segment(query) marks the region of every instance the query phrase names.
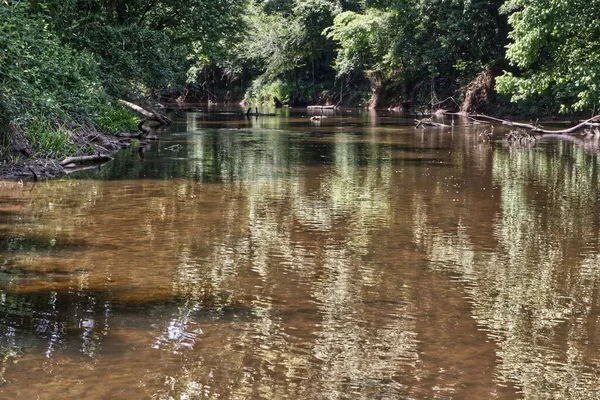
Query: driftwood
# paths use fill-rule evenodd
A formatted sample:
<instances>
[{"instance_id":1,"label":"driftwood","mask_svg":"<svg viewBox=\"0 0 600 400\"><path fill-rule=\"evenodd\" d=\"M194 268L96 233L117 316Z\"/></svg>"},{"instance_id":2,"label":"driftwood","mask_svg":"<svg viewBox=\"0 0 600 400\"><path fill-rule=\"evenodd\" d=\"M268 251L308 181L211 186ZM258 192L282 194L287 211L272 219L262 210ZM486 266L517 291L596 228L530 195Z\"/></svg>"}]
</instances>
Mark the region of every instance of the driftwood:
<instances>
[{"instance_id":1,"label":"driftwood","mask_svg":"<svg viewBox=\"0 0 600 400\"><path fill-rule=\"evenodd\" d=\"M119 102L142 115L149 120L159 123L161 125L169 125L173 122L165 116L160 114L154 110L149 111L137 105L121 99L120 98Z\"/></svg>"},{"instance_id":2,"label":"driftwood","mask_svg":"<svg viewBox=\"0 0 600 400\"><path fill-rule=\"evenodd\" d=\"M311 106L307 106L307 109L335 109L338 108L334 105L329 105L321 106L317 105L313 105Z\"/></svg>"},{"instance_id":3,"label":"driftwood","mask_svg":"<svg viewBox=\"0 0 600 400\"><path fill-rule=\"evenodd\" d=\"M576 125L570 128L559 130L547 130L538 125L527 124L514 122L484 115L474 114L468 116L468 117L477 121L480 119L485 119L498 122L508 126L528 130L533 133L550 134L560 135L578 132L586 128L595 127L598 125L594 121L600 120L600 115L595 116Z\"/></svg>"},{"instance_id":4,"label":"driftwood","mask_svg":"<svg viewBox=\"0 0 600 400\"><path fill-rule=\"evenodd\" d=\"M68 157L61 161L59 164L64 167L70 164L76 164L98 162L104 162L111 161L113 158L107 155L97 154L98 155L84 156L72 157Z\"/></svg>"},{"instance_id":5,"label":"driftwood","mask_svg":"<svg viewBox=\"0 0 600 400\"><path fill-rule=\"evenodd\" d=\"M65 166L64 165L65 171L63 171L67 174L71 174L73 173L82 171L87 170L99 168L106 164L108 161L104 162L103 162L92 165L87 165L79 166L76 164L72 163Z\"/></svg>"},{"instance_id":6,"label":"driftwood","mask_svg":"<svg viewBox=\"0 0 600 400\"><path fill-rule=\"evenodd\" d=\"M434 122L429 118L425 118L420 120L414 120L417 124L415 128L418 128L422 126L429 126L445 128L449 128L451 126L440 123Z\"/></svg>"},{"instance_id":7,"label":"driftwood","mask_svg":"<svg viewBox=\"0 0 600 400\"><path fill-rule=\"evenodd\" d=\"M145 132L141 131L140 132L134 133L124 133L126 132L120 133L119 132L118 137L124 139L122 140L133 139L140 139L144 137L145 136Z\"/></svg>"}]
</instances>

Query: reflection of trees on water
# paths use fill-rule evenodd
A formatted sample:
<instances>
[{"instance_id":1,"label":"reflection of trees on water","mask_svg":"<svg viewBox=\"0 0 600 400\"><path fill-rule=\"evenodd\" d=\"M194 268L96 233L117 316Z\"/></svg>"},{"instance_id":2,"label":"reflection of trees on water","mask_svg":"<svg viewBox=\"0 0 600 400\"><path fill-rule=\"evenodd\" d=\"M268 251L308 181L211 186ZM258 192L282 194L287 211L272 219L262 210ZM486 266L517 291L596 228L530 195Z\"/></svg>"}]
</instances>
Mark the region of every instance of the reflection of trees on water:
<instances>
[{"instance_id":1,"label":"reflection of trees on water","mask_svg":"<svg viewBox=\"0 0 600 400\"><path fill-rule=\"evenodd\" d=\"M37 187L43 194L38 196L35 186L31 189L29 203L15 202L27 206L11 211L17 218L2 224L2 254L3 270L0 276L0 334L0 356L6 361L20 357L33 348L38 349L48 358L68 347L78 347L80 352L91 357L98 355L102 347L102 337L108 333L108 317L111 305L109 301L104 301L88 290L89 275L84 261L71 271L63 271L60 264L61 257L76 257L75 253L81 245L74 233L79 223L78 218L58 222L48 225L40 224L39 219L60 215L62 210L67 208L70 215L79 215L93 208L99 194L95 185L84 189L78 185L67 184L57 186L50 184L45 187ZM13 195L23 189L14 183L12 190L3 193ZM71 199L73 189L77 190L80 197L76 200ZM61 243L57 244L58 237Z\"/></svg>"},{"instance_id":2,"label":"reflection of trees on water","mask_svg":"<svg viewBox=\"0 0 600 400\"><path fill-rule=\"evenodd\" d=\"M211 255L202 260L191 260L188 252L183 252L179 269L181 278L173 281L177 288L191 294L199 281L209 281L219 289L251 297L252 319L232 341L247 355L239 358L229 352L219 355L232 364L226 368L241 371L230 381L230 393L221 393L232 398L262 397L275 398L321 392L334 399L351 389L360 397L397 394L400 386L394 388L392 377L398 370L414 364L417 359L416 344L411 319L406 318L405 303L390 307L383 316L366 316L364 289L376 287L385 278L362 257L368 254L372 231L388 227L390 204L389 191L392 171L389 147L352 142L352 137L338 133L333 144L333 166L325 176L306 178L311 171L300 170L297 154L283 154L289 149L279 136L268 137L259 151L241 147L235 157L242 160L240 187L232 190L231 197L246 196L245 210L233 202L224 202L222 214L229 225L241 220L248 224L244 231L225 235ZM214 362L187 367L177 379L177 386L159 397L187 392L187 396L197 396L207 390L209 370ZM281 299L281 281L276 277L282 274L289 277L290 289L302 293ZM238 286L250 274L256 274L262 283L250 294L247 286ZM312 348L295 337L297 328L302 336L311 331L317 337ZM316 309L298 322L294 310L302 306ZM315 358L322 367L314 370ZM192 279L190 271L199 274ZM313 301L306 302L307 294Z\"/></svg>"},{"instance_id":3,"label":"reflection of trees on water","mask_svg":"<svg viewBox=\"0 0 600 400\"><path fill-rule=\"evenodd\" d=\"M473 300L474 317L499 344L500 378L516 381L527 398L595 398L600 384L600 367L596 352L599 278L597 247L599 242L597 158L587 157L581 149L559 145L554 153L523 151L496 151L493 160L493 178L501 193L500 210L492 222L497 243L489 248L480 248L469 235L468 228L459 222L465 215L457 215L458 229L454 232L443 231L432 223L435 215L420 195L415 195L415 239L426 252L433 268L447 269L458 273Z\"/></svg>"},{"instance_id":4,"label":"reflection of trees on water","mask_svg":"<svg viewBox=\"0 0 600 400\"><path fill-rule=\"evenodd\" d=\"M425 253L430 269L453 272L473 301L473 313L482 329L499 343L500 364L498 378L517 382L528 397L543 397L550 392L586 398L598 384L597 339L598 230L597 161L564 146L551 153L489 151L489 147L468 136L462 139L467 152L447 152L448 132L423 133L418 139L424 149L443 149L437 152L390 144L373 128L372 138L346 133L318 137L245 128L238 130L210 130L187 136L185 146L190 180L55 183L29 191L19 212L28 217L18 227L2 227L11 269L18 265L23 270L1 275L0 303L2 357L14 359L34 350L52 360L60 354L88 354L98 365L116 360L114 331L132 330L141 364L155 359L168 360L177 368L159 365L151 372L136 374L154 397L298 398L319 395L329 398L417 397L425 392L443 396L460 393L460 388L424 369L419 340L427 320L418 327L419 287L417 278L399 278L396 274L421 273L419 266L400 265L388 269L374 251L383 240L409 254L402 229L410 233L420 254ZM434 389L417 380L438 379ZM387 254L391 264L399 260Z\"/></svg>"}]
</instances>

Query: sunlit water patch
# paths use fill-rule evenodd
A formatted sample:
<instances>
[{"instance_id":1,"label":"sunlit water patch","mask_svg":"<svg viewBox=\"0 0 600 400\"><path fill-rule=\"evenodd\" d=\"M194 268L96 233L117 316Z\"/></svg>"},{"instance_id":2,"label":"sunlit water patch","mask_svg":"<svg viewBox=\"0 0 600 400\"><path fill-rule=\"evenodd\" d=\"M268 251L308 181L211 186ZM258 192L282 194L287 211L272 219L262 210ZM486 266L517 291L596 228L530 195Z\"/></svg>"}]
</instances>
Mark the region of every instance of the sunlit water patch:
<instances>
[{"instance_id":1,"label":"sunlit water patch","mask_svg":"<svg viewBox=\"0 0 600 400\"><path fill-rule=\"evenodd\" d=\"M390 112L337 111L315 125L306 111L285 110L283 116L246 119L235 113L181 115L159 141L122 152L109 165L62 180L32 184L0 182L0 398L164 399L233 398L397 399L402 398L598 398L600 386L600 334L598 330L599 220L598 159L572 143L547 143L532 150L508 148L489 139L483 128L457 122L451 130L415 129L412 120Z\"/></svg>"}]
</instances>

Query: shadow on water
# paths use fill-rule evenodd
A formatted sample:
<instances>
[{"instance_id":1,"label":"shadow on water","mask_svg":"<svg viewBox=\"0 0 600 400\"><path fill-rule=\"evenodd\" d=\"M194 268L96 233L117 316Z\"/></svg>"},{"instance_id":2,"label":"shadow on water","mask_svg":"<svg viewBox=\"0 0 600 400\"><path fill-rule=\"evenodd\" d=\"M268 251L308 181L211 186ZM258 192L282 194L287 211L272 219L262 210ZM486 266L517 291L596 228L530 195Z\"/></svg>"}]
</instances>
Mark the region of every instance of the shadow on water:
<instances>
[{"instance_id":1,"label":"shadow on water","mask_svg":"<svg viewBox=\"0 0 600 400\"><path fill-rule=\"evenodd\" d=\"M597 159L571 143L548 143L531 151L483 141L475 127L414 130L413 121L392 113L336 112L316 126L306 111L286 110L286 116L248 120L232 114L185 114L142 154L134 149L120 153L111 165L33 187L4 183L0 188L0 333L0 397L15 398L291 398L503 398L596 398L600 387L600 194Z\"/></svg>"}]
</instances>

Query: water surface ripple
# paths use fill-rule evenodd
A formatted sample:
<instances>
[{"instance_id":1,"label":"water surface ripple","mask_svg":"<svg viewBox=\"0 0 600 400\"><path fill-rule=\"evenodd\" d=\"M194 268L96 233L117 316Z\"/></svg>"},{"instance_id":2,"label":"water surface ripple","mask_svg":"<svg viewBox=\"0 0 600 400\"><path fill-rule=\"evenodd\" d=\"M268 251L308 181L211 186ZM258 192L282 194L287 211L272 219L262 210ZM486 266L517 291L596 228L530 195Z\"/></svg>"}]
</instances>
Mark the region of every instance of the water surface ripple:
<instances>
[{"instance_id":1,"label":"water surface ripple","mask_svg":"<svg viewBox=\"0 0 600 400\"><path fill-rule=\"evenodd\" d=\"M598 158L567 142L545 143L533 149L508 148L488 137L484 129L456 118L451 129L428 128L415 130L412 120L393 113L341 110L314 124L305 110L283 110L281 116L247 119L232 113L183 113L158 142L120 153L112 164L65 179L35 184L0 182L0 398L30 399L203 399L461 399L592 399L600 397L600 200Z\"/></svg>"}]
</instances>

